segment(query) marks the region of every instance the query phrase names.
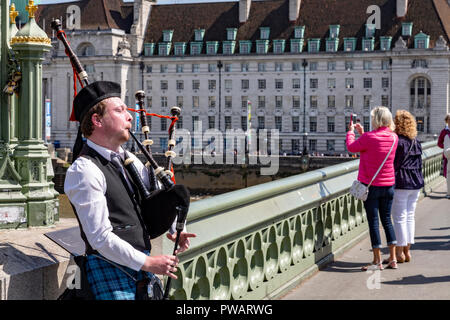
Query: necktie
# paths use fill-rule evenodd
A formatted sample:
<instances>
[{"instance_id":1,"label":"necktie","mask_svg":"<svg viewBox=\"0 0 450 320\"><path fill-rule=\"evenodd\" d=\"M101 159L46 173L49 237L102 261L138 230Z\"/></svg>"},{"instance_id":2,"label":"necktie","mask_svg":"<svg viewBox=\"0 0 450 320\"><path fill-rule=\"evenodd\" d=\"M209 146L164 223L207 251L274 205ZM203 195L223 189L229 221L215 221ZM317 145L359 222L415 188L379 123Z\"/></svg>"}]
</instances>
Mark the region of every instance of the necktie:
<instances>
[{"instance_id":1,"label":"necktie","mask_svg":"<svg viewBox=\"0 0 450 320\"><path fill-rule=\"evenodd\" d=\"M128 187L132 194L134 193L134 190L126 174L122 161L120 157L117 153L111 152L111 161L112 163L121 174L123 178L124 178L126 182Z\"/></svg>"}]
</instances>

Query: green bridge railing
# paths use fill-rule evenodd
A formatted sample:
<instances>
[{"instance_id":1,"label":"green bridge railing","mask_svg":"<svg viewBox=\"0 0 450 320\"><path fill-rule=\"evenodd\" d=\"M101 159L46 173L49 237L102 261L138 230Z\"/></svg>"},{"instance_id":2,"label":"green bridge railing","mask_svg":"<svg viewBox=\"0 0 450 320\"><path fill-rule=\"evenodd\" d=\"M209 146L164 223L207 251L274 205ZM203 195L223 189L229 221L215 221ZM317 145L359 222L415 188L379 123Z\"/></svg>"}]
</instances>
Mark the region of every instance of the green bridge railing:
<instances>
[{"instance_id":1,"label":"green bridge railing","mask_svg":"<svg viewBox=\"0 0 450 320\"><path fill-rule=\"evenodd\" d=\"M178 279L172 282L171 299L254 299L275 298L299 283L307 275L316 271L318 267L333 259L334 255L351 245L367 232L368 228L362 201L357 200L348 193L350 186L357 176L359 160L342 164L231 192L192 203L188 217L188 231L197 233L197 238L192 239L190 248L187 252L180 254L180 263L177 273ZM423 169L426 186L424 191L439 178L442 154L442 150L436 147L436 140L423 144ZM163 250L170 253L173 248L173 243L163 240Z\"/></svg>"}]
</instances>

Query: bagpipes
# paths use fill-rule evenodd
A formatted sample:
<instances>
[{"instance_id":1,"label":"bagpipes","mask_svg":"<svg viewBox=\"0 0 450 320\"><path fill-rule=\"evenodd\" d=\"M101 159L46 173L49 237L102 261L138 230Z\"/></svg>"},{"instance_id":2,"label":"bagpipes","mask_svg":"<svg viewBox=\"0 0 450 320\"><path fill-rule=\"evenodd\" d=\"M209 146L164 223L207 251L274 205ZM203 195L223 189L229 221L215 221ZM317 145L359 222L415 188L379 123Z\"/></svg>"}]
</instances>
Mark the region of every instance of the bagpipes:
<instances>
[{"instance_id":1,"label":"bagpipes","mask_svg":"<svg viewBox=\"0 0 450 320\"><path fill-rule=\"evenodd\" d=\"M131 136L147 160L146 166L149 173L149 190L146 186L134 163L134 159L130 158L125 151L124 165L131 178L139 191L140 199L139 205L141 209L142 219L151 239L158 237L169 230L176 218L176 230L177 234L173 252L174 256L179 243L180 235L184 228L187 214L190 202L190 194L188 189L183 185L176 185L173 173L173 169L172 160L176 155L173 149L175 145L174 135L175 133L175 124L181 112L181 108L175 107L171 107L171 116L162 116L154 114L147 114L144 107L145 92L141 90L136 92L135 97L139 105L139 110L128 108L129 111L139 112L142 131L145 137L144 143L140 142L133 133L129 130ZM147 115L169 118L173 121L169 128L169 133L168 150L165 154L167 158L167 165L166 169L158 165L154 159L150 147L152 143L148 136L150 131L147 122ZM89 84L87 73L83 68L78 58L71 48L61 27L61 23L58 19L54 19L51 24L52 28L57 32L57 38L63 43L66 53L70 60L74 73L74 91L76 96L76 78L83 88ZM169 277L165 288L164 299L168 299L171 278Z\"/></svg>"}]
</instances>

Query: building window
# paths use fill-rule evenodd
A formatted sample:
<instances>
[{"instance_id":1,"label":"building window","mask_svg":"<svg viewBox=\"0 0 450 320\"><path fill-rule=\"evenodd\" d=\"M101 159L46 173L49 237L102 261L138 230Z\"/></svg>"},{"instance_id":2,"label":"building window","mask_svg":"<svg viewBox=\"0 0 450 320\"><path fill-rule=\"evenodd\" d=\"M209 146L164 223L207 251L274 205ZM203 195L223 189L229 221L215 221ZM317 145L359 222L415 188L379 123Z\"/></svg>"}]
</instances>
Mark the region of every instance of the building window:
<instances>
[{"instance_id":1,"label":"building window","mask_svg":"<svg viewBox=\"0 0 450 320\"><path fill-rule=\"evenodd\" d=\"M165 118L161 118L160 127L161 131L166 131L167 129L167 119Z\"/></svg>"},{"instance_id":2,"label":"building window","mask_svg":"<svg viewBox=\"0 0 450 320\"><path fill-rule=\"evenodd\" d=\"M268 50L269 41L267 40L256 40L256 52L259 54L266 54Z\"/></svg>"},{"instance_id":3,"label":"building window","mask_svg":"<svg viewBox=\"0 0 450 320\"><path fill-rule=\"evenodd\" d=\"M310 62L309 65L309 70L312 71L317 71L318 69L318 62Z\"/></svg>"},{"instance_id":4,"label":"building window","mask_svg":"<svg viewBox=\"0 0 450 320\"><path fill-rule=\"evenodd\" d=\"M231 116L225 116L225 130L228 130L232 128L232 121Z\"/></svg>"},{"instance_id":5,"label":"building window","mask_svg":"<svg viewBox=\"0 0 450 320\"><path fill-rule=\"evenodd\" d=\"M295 89L300 89L301 82L300 79L292 79L292 88Z\"/></svg>"},{"instance_id":6,"label":"building window","mask_svg":"<svg viewBox=\"0 0 450 320\"><path fill-rule=\"evenodd\" d=\"M363 124L364 130L365 132L369 132L370 130L370 117L366 116L364 116L363 119Z\"/></svg>"},{"instance_id":7,"label":"building window","mask_svg":"<svg viewBox=\"0 0 450 320\"><path fill-rule=\"evenodd\" d=\"M364 95L363 98L363 108L366 109L370 109L371 101L371 95Z\"/></svg>"},{"instance_id":8,"label":"building window","mask_svg":"<svg viewBox=\"0 0 450 320\"><path fill-rule=\"evenodd\" d=\"M260 39L269 39L270 32L270 28L268 27L260 27Z\"/></svg>"},{"instance_id":9,"label":"building window","mask_svg":"<svg viewBox=\"0 0 450 320\"><path fill-rule=\"evenodd\" d=\"M265 72L266 70L266 63L258 63L258 71L261 72Z\"/></svg>"},{"instance_id":10,"label":"building window","mask_svg":"<svg viewBox=\"0 0 450 320\"><path fill-rule=\"evenodd\" d=\"M327 79L328 87L329 89L333 89L336 88L336 79L334 78L329 78Z\"/></svg>"},{"instance_id":11,"label":"building window","mask_svg":"<svg viewBox=\"0 0 450 320\"><path fill-rule=\"evenodd\" d=\"M291 53L298 53L302 52L304 41L303 39L291 39L290 42L291 45L290 46Z\"/></svg>"},{"instance_id":12,"label":"building window","mask_svg":"<svg viewBox=\"0 0 450 320\"><path fill-rule=\"evenodd\" d=\"M160 83L161 90L168 90L168 81L166 80L161 80Z\"/></svg>"},{"instance_id":13,"label":"building window","mask_svg":"<svg viewBox=\"0 0 450 320\"><path fill-rule=\"evenodd\" d=\"M372 78L364 78L363 83L363 87L366 89L372 88Z\"/></svg>"},{"instance_id":14,"label":"building window","mask_svg":"<svg viewBox=\"0 0 450 320\"><path fill-rule=\"evenodd\" d=\"M232 90L232 80L228 79L226 80L225 81L225 89L228 90Z\"/></svg>"},{"instance_id":15,"label":"building window","mask_svg":"<svg viewBox=\"0 0 450 320\"><path fill-rule=\"evenodd\" d=\"M300 108L300 96L292 96L292 103L293 101L292 107L295 108Z\"/></svg>"},{"instance_id":16,"label":"building window","mask_svg":"<svg viewBox=\"0 0 450 320\"><path fill-rule=\"evenodd\" d=\"M353 108L353 96L351 95L346 95L345 98L345 107L348 108Z\"/></svg>"},{"instance_id":17,"label":"building window","mask_svg":"<svg viewBox=\"0 0 450 320\"><path fill-rule=\"evenodd\" d=\"M200 80L192 80L192 89L195 90L199 90L200 88Z\"/></svg>"},{"instance_id":18,"label":"building window","mask_svg":"<svg viewBox=\"0 0 450 320\"><path fill-rule=\"evenodd\" d=\"M362 42L362 47L363 51L373 51L374 47L374 38L371 38L367 39L363 39Z\"/></svg>"},{"instance_id":19,"label":"building window","mask_svg":"<svg viewBox=\"0 0 450 320\"><path fill-rule=\"evenodd\" d=\"M179 73L183 73L184 65L182 64L176 64L176 72Z\"/></svg>"},{"instance_id":20,"label":"building window","mask_svg":"<svg viewBox=\"0 0 450 320\"><path fill-rule=\"evenodd\" d=\"M284 52L285 46L285 40L274 40L273 45L273 52L279 54Z\"/></svg>"},{"instance_id":21,"label":"building window","mask_svg":"<svg viewBox=\"0 0 450 320\"><path fill-rule=\"evenodd\" d=\"M182 116L178 116L178 119L176 123L176 128L178 129L182 129L183 127L183 118Z\"/></svg>"},{"instance_id":22,"label":"building window","mask_svg":"<svg viewBox=\"0 0 450 320\"><path fill-rule=\"evenodd\" d=\"M167 106L167 97L163 96L161 98L161 108L166 108Z\"/></svg>"},{"instance_id":23,"label":"building window","mask_svg":"<svg viewBox=\"0 0 450 320\"><path fill-rule=\"evenodd\" d=\"M265 108L265 96L258 96L258 108Z\"/></svg>"},{"instance_id":24,"label":"building window","mask_svg":"<svg viewBox=\"0 0 450 320\"><path fill-rule=\"evenodd\" d=\"M218 46L219 43L216 41L208 41L206 45L206 48L207 54L212 55L213 55L217 54Z\"/></svg>"},{"instance_id":25,"label":"building window","mask_svg":"<svg viewBox=\"0 0 450 320\"><path fill-rule=\"evenodd\" d=\"M294 27L294 36L296 39L303 38L304 38L304 34L305 26L298 26Z\"/></svg>"},{"instance_id":26,"label":"building window","mask_svg":"<svg viewBox=\"0 0 450 320\"><path fill-rule=\"evenodd\" d=\"M147 96L147 108L152 108L152 96ZM148 119L148 120L152 118L150 116L146 118Z\"/></svg>"},{"instance_id":27,"label":"building window","mask_svg":"<svg viewBox=\"0 0 450 320\"><path fill-rule=\"evenodd\" d=\"M375 36L375 29L376 25L374 24L366 24L366 30L365 34L366 38L371 38Z\"/></svg>"},{"instance_id":28,"label":"building window","mask_svg":"<svg viewBox=\"0 0 450 320\"><path fill-rule=\"evenodd\" d=\"M211 90L215 90L216 88L216 80L208 80L208 89Z\"/></svg>"},{"instance_id":29,"label":"building window","mask_svg":"<svg viewBox=\"0 0 450 320\"><path fill-rule=\"evenodd\" d=\"M292 62L292 71L300 71L300 63L298 62Z\"/></svg>"},{"instance_id":30,"label":"building window","mask_svg":"<svg viewBox=\"0 0 450 320\"><path fill-rule=\"evenodd\" d=\"M300 127L300 123L299 118L298 116L293 116L292 119L292 131L295 132L299 132Z\"/></svg>"},{"instance_id":31,"label":"building window","mask_svg":"<svg viewBox=\"0 0 450 320\"><path fill-rule=\"evenodd\" d=\"M152 73L152 65L147 65L146 68L146 73Z\"/></svg>"},{"instance_id":32,"label":"building window","mask_svg":"<svg viewBox=\"0 0 450 320\"><path fill-rule=\"evenodd\" d=\"M95 66L92 64L87 64L89 65L84 65L84 68L87 73L95 73Z\"/></svg>"},{"instance_id":33,"label":"building window","mask_svg":"<svg viewBox=\"0 0 450 320\"><path fill-rule=\"evenodd\" d=\"M241 89L245 90L249 89L249 80L247 79L242 79L241 82Z\"/></svg>"},{"instance_id":34,"label":"building window","mask_svg":"<svg viewBox=\"0 0 450 320\"><path fill-rule=\"evenodd\" d=\"M344 51L348 52L355 51L357 38L344 38Z\"/></svg>"},{"instance_id":35,"label":"building window","mask_svg":"<svg viewBox=\"0 0 450 320\"><path fill-rule=\"evenodd\" d=\"M176 80L176 89L179 90L183 90L184 88L184 81L182 80Z\"/></svg>"},{"instance_id":36,"label":"building window","mask_svg":"<svg viewBox=\"0 0 450 320\"><path fill-rule=\"evenodd\" d=\"M298 139L291 139L291 148L292 154L296 155L300 153L300 140Z\"/></svg>"},{"instance_id":37,"label":"building window","mask_svg":"<svg viewBox=\"0 0 450 320\"><path fill-rule=\"evenodd\" d=\"M391 49L391 45L392 37L380 37L380 49L383 51L387 51Z\"/></svg>"},{"instance_id":38,"label":"building window","mask_svg":"<svg viewBox=\"0 0 450 320\"><path fill-rule=\"evenodd\" d=\"M175 51L174 53L175 55L179 55L180 56L185 54L186 45L183 41L182 43L175 43L174 50Z\"/></svg>"},{"instance_id":39,"label":"building window","mask_svg":"<svg viewBox=\"0 0 450 320\"><path fill-rule=\"evenodd\" d=\"M431 85L428 79L423 77L419 77L412 80L410 84L410 94L411 108L419 108L430 107L431 103Z\"/></svg>"},{"instance_id":40,"label":"building window","mask_svg":"<svg viewBox=\"0 0 450 320\"><path fill-rule=\"evenodd\" d=\"M153 43L144 43L144 56L152 56L154 52L154 48L155 44Z\"/></svg>"},{"instance_id":41,"label":"building window","mask_svg":"<svg viewBox=\"0 0 450 320\"><path fill-rule=\"evenodd\" d=\"M276 129L281 132L282 130L282 117L280 116L275 116L275 129Z\"/></svg>"},{"instance_id":42,"label":"building window","mask_svg":"<svg viewBox=\"0 0 450 320\"><path fill-rule=\"evenodd\" d=\"M353 62L354 61L345 61L345 70L348 71L353 70L354 67Z\"/></svg>"},{"instance_id":43,"label":"building window","mask_svg":"<svg viewBox=\"0 0 450 320\"><path fill-rule=\"evenodd\" d=\"M231 109L232 107L232 96L225 96L225 108Z\"/></svg>"},{"instance_id":44,"label":"building window","mask_svg":"<svg viewBox=\"0 0 450 320\"><path fill-rule=\"evenodd\" d=\"M210 129L214 129L215 127L215 116L208 116L208 128Z\"/></svg>"},{"instance_id":45,"label":"building window","mask_svg":"<svg viewBox=\"0 0 450 320\"><path fill-rule=\"evenodd\" d=\"M311 95L310 98L310 108L312 109L317 108L318 104L318 97L315 95Z\"/></svg>"},{"instance_id":46,"label":"building window","mask_svg":"<svg viewBox=\"0 0 450 320\"><path fill-rule=\"evenodd\" d=\"M237 28L227 28L227 40L232 41L236 40Z\"/></svg>"},{"instance_id":47,"label":"building window","mask_svg":"<svg viewBox=\"0 0 450 320\"><path fill-rule=\"evenodd\" d=\"M199 96L194 96L191 98L193 98L192 100L193 108L198 108L199 106Z\"/></svg>"},{"instance_id":48,"label":"building window","mask_svg":"<svg viewBox=\"0 0 450 320\"><path fill-rule=\"evenodd\" d=\"M190 51L191 55L197 55L201 54L202 46L202 42L199 43L191 42L190 47L191 48Z\"/></svg>"},{"instance_id":49,"label":"building window","mask_svg":"<svg viewBox=\"0 0 450 320\"><path fill-rule=\"evenodd\" d=\"M311 53L315 52L319 52L320 48L320 39L309 39L308 42L308 52L312 52Z\"/></svg>"},{"instance_id":50,"label":"building window","mask_svg":"<svg viewBox=\"0 0 450 320\"><path fill-rule=\"evenodd\" d=\"M151 91L152 89L152 80L147 80L146 83L147 91Z\"/></svg>"},{"instance_id":51,"label":"building window","mask_svg":"<svg viewBox=\"0 0 450 320\"><path fill-rule=\"evenodd\" d=\"M335 151L335 140L327 140L327 151Z\"/></svg>"},{"instance_id":52,"label":"building window","mask_svg":"<svg viewBox=\"0 0 450 320\"><path fill-rule=\"evenodd\" d=\"M384 106L389 107L389 96L387 95L382 95L381 98L381 105Z\"/></svg>"},{"instance_id":53,"label":"building window","mask_svg":"<svg viewBox=\"0 0 450 320\"><path fill-rule=\"evenodd\" d=\"M346 78L345 81L345 87L348 89L354 88L354 79L352 78Z\"/></svg>"},{"instance_id":54,"label":"building window","mask_svg":"<svg viewBox=\"0 0 450 320\"><path fill-rule=\"evenodd\" d=\"M426 60L422 59L414 59L411 66L413 67L411 68L428 68L428 65Z\"/></svg>"},{"instance_id":55,"label":"building window","mask_svg":"<svg viewBox=\"0 0 450 320\"><path fill-rule=\"evenodd\" d=\"M94 56L95 54L95 50L94 46L90 43L84 43L80 45L77 50L78 56L84 56L82 57L89 56Z\"/></svg>"},{"instance_id":56,"label":"building window","mask_svg":"<svg viewBox=\"0 0 450 320\"><path fill-rule=\"evenodd\" d=\"M241 107L244 109L246 109L248 104L248 96L241 96Z\"/></svg>"},{"instance_id":57,"label":"building window","mask_svg":"<svg viewBox=\"0 0 450 320\"><path fill-rule=\"evenodd\" d=\"M209 108L215 108L216 104L216 97L214 96L208 96L208 104Z\"/></svg>"},{"instance_id":58,"label":"building window","mask_svg":"<svg viewBox=\"0 0 450 320\"><path fill-rule=\"evenodd\" d=\"M328 102L328 108L335 108L335 96L333 95L329 95L327 96L328 100L327 98Z\"/></svg>"},{"instance_id":59,"label":"building window","mask_svg":"<svg viewBox=\"0 0 450 320\"><path fill-rule=\"evenodd\" d=\"M382 60L381 63L381 69L384 70L389 70L390 68L390 61L388 60Z\"/></svg>"},{"instance_id":60,"label":"building window","mask_svg":"<svg viewBox=\"0 0 450 320\"><path fill-rule=\"evenodd\" d=\"M329 39L327 40L326 41L326 51L329 52L335 52L337 51L338 41L338 40L333 39Z\"/></svg>"},{"instance_id":61,"label":"building window","mask_svg":"<svg viewBox=\"0 0 450 320\"><path fill-rule=\"evenodd\" d=\"M318 79L314 78L315 79L310 79L310 88L313 89L317 89L318 87Z\"/></svg>"},{"instance_id":62,"label":"building window","mask_svg":"<svg viewBox=\"0 0 450 320\"><path fill-rule=\"evenodd\" d=\"M161 64L160 67L160 73L167 73L168 71L168 65L166 64Z\"/></svg>"},{"instance_id":63,"label":"building window","mask_svg":"<svg viewBox=\"0 0 450 320\"><path fill-rule=\"evenodd\" d=\"M384 78L380 79L382 80L381 82L382 88L389 88L389 78Z\"/></svg>"},{"instance_id":64,"label":"building window","mask_svg":"<svg viewBox=\"0 0 450 320\"><path fill-rule=\"evenodd\" d=\"M372 68L372 61L364 60L363 63L363 69L366 70L371 70Z\"/></svg>"},{"instance_id":65,"label":"building window","mask_svg":"<svg viewBox=\"0 0 450 320\"><path fill-rule=\"evenodd\" d=\"M422 134L425 130L424 121L424 117L416 117L417 129L418 132L422 132Z\"/></svg>"},{"instance_id":66,"label":"building window","mask_svg":"<svg viewBox=\"0 0 450 320\"><path fill-rule=\"evenodd\" d=\"M412 29L413 23L411 22L403 22L402 25L402 37L410 37L412 34Z\"/></svg>"},{"instance_id":67,"label":"building window","mask_svg":"<svg viewBox=\"0 0 450 320\"><path fill-rule=\"evenodd\" d=\"M199 118L198 116L192 116L192 130L196 130L198 128L200 123Z\"/></svg>"},{"instance_id":68,"label":"building window","mask_svg":"<svg viewBox=\"0 0 450 320\"><path fill-rule=\"evenodd\" d=\"M283 97L281 96L275 96L275 107L281 109L283 106Z\"/></svg>"},{"instance_id":69,"label":"building window","mask_svg":"<svg viewBox=\"0 0 450 320\"><path fill-rule=\"evenodd\" d=\"M205 31L204 29L197 29L194 31L195 41L203 41L203 38Z\"/></svg>"},{"instance_id":70,"label":"building window","mask_svg":"<svg viewBox=\"0 0 450 320\"><path fill-rule=\"evenodd\" d=\"M311 151L315 151L313 152L317 151L317 140L313 139L312 139L310 140L309 141L309 150Z\"/></svg>"},{"instance_id":71,"label":"building window","mask_svg":"<svg viewBox=\"0 0 450 320\"><path fill-rule=\"evenodd\" d=\"M275 79L275 89L283 89L283 80L281 79Z\"/></svg>"},{"instance_id":72,"label":"building window","mask_svg":"<svg viewBox=\"0 0 450 320\"><path fill-rule=\"evenodd\" d=\"M258 116L258 129L265 129L265 117L263 116Z\"/></svg>"},{"instance_id":73,"label":"building window","mask_svg":"<svg viewBox=\"0 0 450 320\"><path fill-rule=\"evenodd\" d=\"M192 64L192 73L198 73L199 71L200 65L198 64Z\"/></svg>"},{"instance_id":74,"label":"building window","mask_svg":"<svg viewBox=\"0 0 450 320\"><path fill-rule=\"evenodd\" d=\"M336 62L334 61L329 61L327 64L327 70L330 71L335 71L336 69Z\"/></svg>"},{"instance_id":75,"label":"building window","mask_svg":"<svg viewBox=\"0 0 450 320\"><path fill-rule=\"evenodd\" d=\"M247 129L247 117L245 116L241 116L241 129L244 131L248 130Z\"/></svg>"},{"instance_id":76,"label":"building window","mask_svg":"<svg viewBox=\"0 0 450 320\"><path fill-rule=\"evenodd\" d=\"M216 67L217 69L217 65L214 63L210 64L208 64L208 72L215 72L217 71Z\"/></svg>"},{"instance_id":77,"label":"building window","mask_svg":"<svg viewBox=\"0 0 450 320\"><path fill-rule=\"evenodd\" d=\"M230 63L225 63L224 68L225 72L232 72L232 64Z\"/></svg>"},{"instance_id":78,"label":"building window","mask_svg":"<svg viewBox=\"0 0 450 320\"><path fill-rule=\"evenodd\" d=\"M235 41L225 41L223 44L223 54L228 55L234 54L235 46Z\"/></svg>"},{"instance_id":79,"label":"building window","mask_svg":"<svg viewBox=\"0 0 450 320\"><path fill-rule=\"evenodd\" d=\"M312 132L317 132L317 117L313 116L315 117L309 117L309 131Z\"/></svg>"},{"instance_id":80,"label":"building window","mask_svg":"<svg viewBox=\"0 0 450 320\"><path fill-rule=\"evenodd\" d=\"M243 54L249 54L251 50L251 41L241 41L239 42L240 48L240 53Z\"/></svg>"},{"instance_id":81,"label":"building window","mask_svg":"<svg viewBox=\"0 0 450 320\"><path fill-rule=\"evenodd\" d=\"M249 70L249 63L241 63L241 72L248 72Z\"/></svg>"},{"instance_id":82,"label":"building window","mask_svg":"<svg viewBox=\"0 0 450 320\"><path fill-rule=\"evenodd\" d=\"M266 89L266 80L264 79L258 79L258 89Z\"/></svg>"},{"instance_id":83,"label":"building window","mask_svg":"<svg viewBox=\"0 0 450 320\"><path fill-rule=\"evenodd\" d=\"M183 96L178 96L176 97L177 105L180 109L181 108L183 107Z\"/></svg>"},{"instance_id":84,"label":"building window","mask_svg":"<svg viewBox=\"0 0 450 320\"><path fill-rule=\"evenodd\" d=\"M281 62L275 62L275 71L283 71L283 63Z\"/></svg>"}]
</instances>

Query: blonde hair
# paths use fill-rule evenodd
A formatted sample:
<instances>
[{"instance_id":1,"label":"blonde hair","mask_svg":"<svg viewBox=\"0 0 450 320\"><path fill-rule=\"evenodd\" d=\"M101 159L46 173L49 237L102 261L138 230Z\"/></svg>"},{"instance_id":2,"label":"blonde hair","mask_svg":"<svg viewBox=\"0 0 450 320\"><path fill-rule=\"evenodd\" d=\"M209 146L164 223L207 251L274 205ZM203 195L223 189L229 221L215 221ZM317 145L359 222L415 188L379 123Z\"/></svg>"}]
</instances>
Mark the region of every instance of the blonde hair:
<instances>
[{"instance_id":1,"label":"blonde hair","mask_svg":"<svg viewBox=\"0 0 450 320\"><path fill-rule=\"evenodd\" d=\"M395 125L395 131L398 135L402 135L407 137L412 140L413 139L417 136L417 124L414 116L409 112L405 110L398 110L396 113L394 121Z\"/></svg>"},{"instance_id":2,"label":"blonde hair","mask_svg":"<svg viewBox=\"0 0 450 320\"><path fill-rule=\"evenodd\" d=\"M390 111L387 107L381 106L380 106L373 108L371 112L372 124L373 130L377 130L381 127L389 127L393 132L395 129L395 125L393 121L391 112Z\"/></svg>"}]
</instances>

